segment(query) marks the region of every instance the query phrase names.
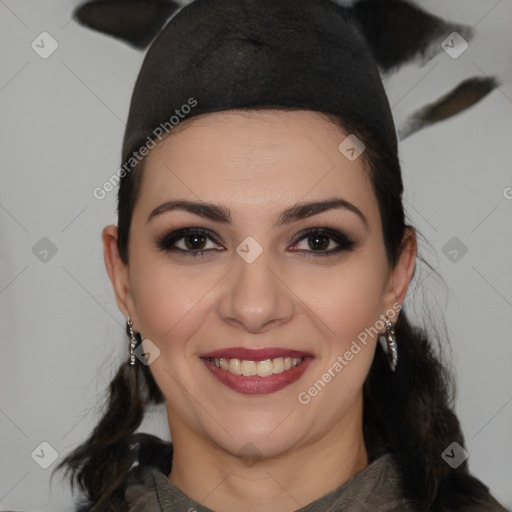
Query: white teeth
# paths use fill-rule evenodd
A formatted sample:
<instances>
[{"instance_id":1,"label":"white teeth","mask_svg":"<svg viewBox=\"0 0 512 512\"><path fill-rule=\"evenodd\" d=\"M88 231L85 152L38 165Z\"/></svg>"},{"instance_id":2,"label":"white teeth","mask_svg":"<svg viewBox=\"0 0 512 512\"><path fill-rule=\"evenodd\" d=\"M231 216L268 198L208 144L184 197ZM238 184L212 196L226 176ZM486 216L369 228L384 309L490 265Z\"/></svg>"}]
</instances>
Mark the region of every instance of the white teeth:
<instances>
[{"instance_id":1,"label":"white teeth","mask_svg":"<svg viewBox=\"0 0 512 512\"><path fill-rule=\"evenodd\" d=\"M214 358L210 359L215 366L223 370L228 371L236 375L268 377L273 374L278 374L297 366L302 362L304 358L279 357L274 359L268 359L260 361L240 360L241 359Z\"/></svg>"},{"instance_id":2,"label":"white teeth","mask_svg":"<svg viewBox=\"0 0 512 512\"><path fill-rule=\"evenodd\" d=\"M240 375L241 373L241 361L238 359L231 359L230 361L229 359L228 371L236 375Z\"/></svg>"},{"instance_id":3,"label":"white teeth","mask_svg":"<svg viewBox=\"0 0 512 512\"><path fill-rule=\"evenodd\" d=\"M266 359L268 360L258 362L256 366L257 375L261 377L266 377L272 374L273 374L273 364L271 359Z\"/></svg>"},{"instance_id":4,"label":"white teeth","mask_svg":"<svg viewBox=\"0 0 512 512\"><path fill-rule=\"evenodd\" d=\"M251 376L256 375L256 363L253 361L242 360L244 361L241 361L241 374L245 376Z\"/></svg>"},{"instance_id":5,"label":"white teeth","mask_svg":"<svg viewBox=\"0 0 512 512\"><path fill-rule=\"evenodd\" d=\"M284 359L281 357L273 360L273 373L277 374L278 373L282 373L284 370Z\"/></svg>"}]
</instances>

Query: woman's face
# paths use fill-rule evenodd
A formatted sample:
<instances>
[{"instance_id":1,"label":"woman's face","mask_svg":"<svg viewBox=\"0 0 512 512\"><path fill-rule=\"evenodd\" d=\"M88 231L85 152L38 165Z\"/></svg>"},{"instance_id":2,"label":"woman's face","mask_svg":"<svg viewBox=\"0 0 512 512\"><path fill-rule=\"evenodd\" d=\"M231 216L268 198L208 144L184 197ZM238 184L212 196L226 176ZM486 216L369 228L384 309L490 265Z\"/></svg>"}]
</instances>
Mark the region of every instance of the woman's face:
<instances>
[{"instance_id":1,"label":"woman's face","mask_svg":"<svg viewBox=\"0 0 512 512\"><path fill-rule=\"evenodd\" d=\"M131 318L150 355L150 369L166 400L173 439L187 432L234 454L271 456L313 444L320 439L361 430L362 386L370 367L377 342L376 331L384 332L384 315L395 322L414 268L415 246L413 242L393 270L386 259L379 209L361 156L352 160L352 151L342 153L338 147L349 135L317 113L306 111L228 112L209 114L189 120L147 155L141 188L133 214L130 234L128 266L115 256L108 263L121 310Z\"/></svg>"}]
</instances>

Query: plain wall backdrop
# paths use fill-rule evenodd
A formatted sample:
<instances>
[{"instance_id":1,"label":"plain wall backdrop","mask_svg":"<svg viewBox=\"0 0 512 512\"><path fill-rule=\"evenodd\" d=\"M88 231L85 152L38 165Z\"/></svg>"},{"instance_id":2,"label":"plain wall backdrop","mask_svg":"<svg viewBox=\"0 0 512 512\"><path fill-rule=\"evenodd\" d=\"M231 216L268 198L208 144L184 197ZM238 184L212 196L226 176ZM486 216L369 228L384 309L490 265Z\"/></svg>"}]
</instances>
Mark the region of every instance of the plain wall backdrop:
<instances>
[{"instance_id":1,"label":"plain wall backdrop","mask_svg":"<svg viewBox=\"0 0 512 512\"><path fill-rule=\"evenodd\" d=\"M128 349L123 317L118 310L103 262L101 230L105 224L116 223L116 189L99 201L92 193L118 169L123 132L132 89L144 54L106 36L82 28L69 18L77 1L0 0L0 95L2 156L0 162L0 306L1 343L0 376L0 510L70 512L73 508L70 491L57 474L50 485L50 475L60 458L85 438L95 423L104 390ZM458 383L456 408L464 430L471 469L507 507L512 507L512 238L512 161L511 0L431 0L423 5L430 12L475 27L475 38L457 60L442 52L423 66L411 64L386 80L386 86L397 121L448 91L466 77L496 74L504 79L502 85L474 107L452 119L419 132L400 143L408 220L421 231L430 246L420 241L420 251L445 280L445 287L438 286L434 274L424 267L405 301L410 310L417 300L420 322L422 297L446 318ZM160 408L150 413L142 428L168 438L167 420ZM48 58L42 58L30 45L47 31L59 46ZM458 247L457 261L448 255L454 244Z\"/></svg>"}]
</instances>

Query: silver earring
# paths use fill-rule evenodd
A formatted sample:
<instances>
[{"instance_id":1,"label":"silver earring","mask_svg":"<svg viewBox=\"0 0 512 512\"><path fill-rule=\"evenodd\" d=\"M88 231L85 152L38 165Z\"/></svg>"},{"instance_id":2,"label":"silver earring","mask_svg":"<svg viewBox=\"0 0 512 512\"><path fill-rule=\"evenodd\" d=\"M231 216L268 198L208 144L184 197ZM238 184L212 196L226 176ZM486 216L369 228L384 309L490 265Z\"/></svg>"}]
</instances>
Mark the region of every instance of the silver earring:
<instances>
[{"instance_id":1,"label":"silver earring","mask_svg":"<svg viewBox=\"0 0 512 512\"><path fill-rule=\"evenodd\" d=\"M128 329L128 333L130 337L129 350L129 363L131 366L135 366L136 362L135 349L137 345L137 340L134 333L133 328L132 329L133 324L130 318L128 316L127 323Z\"/></svg>"},{"instance_id":2,"label":"silver earring","mask_svg":"<svg viewBox=\"0 0 512 512\"><path fill-rule=\"evenodd\" d=\"M394 326L390 321L386 319L386 339L388 362L390 367L392 371L395 371L397 366L398 358L397 343Z\"/></svg>"}]
</instances>

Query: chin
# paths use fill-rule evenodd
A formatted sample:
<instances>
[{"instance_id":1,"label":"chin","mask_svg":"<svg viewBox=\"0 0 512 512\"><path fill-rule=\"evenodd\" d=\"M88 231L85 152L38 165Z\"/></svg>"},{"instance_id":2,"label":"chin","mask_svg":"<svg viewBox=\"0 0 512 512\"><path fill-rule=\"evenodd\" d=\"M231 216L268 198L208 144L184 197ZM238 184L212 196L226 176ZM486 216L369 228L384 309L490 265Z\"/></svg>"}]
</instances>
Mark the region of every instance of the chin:
<instances>
[{"instance_id":1,"label":"chin","mask_svg":"<svg viewBox=\"0 0 512 512\"><path fill-rule=\"evenodd\" d=\"M298 442L305 437L308 431L304 422L300 421L301 432L296 431L297 421L283 422L283 415L275 413L275 419L267 416L265 421L255 422L253 416L244 421L239 420L235 423L224 422L223 426L226 430L222 429L213 432L205 432L208 437L222 449L237 457L259 458L276 457L297 447Z\"/></svg>"}]
</instances>

